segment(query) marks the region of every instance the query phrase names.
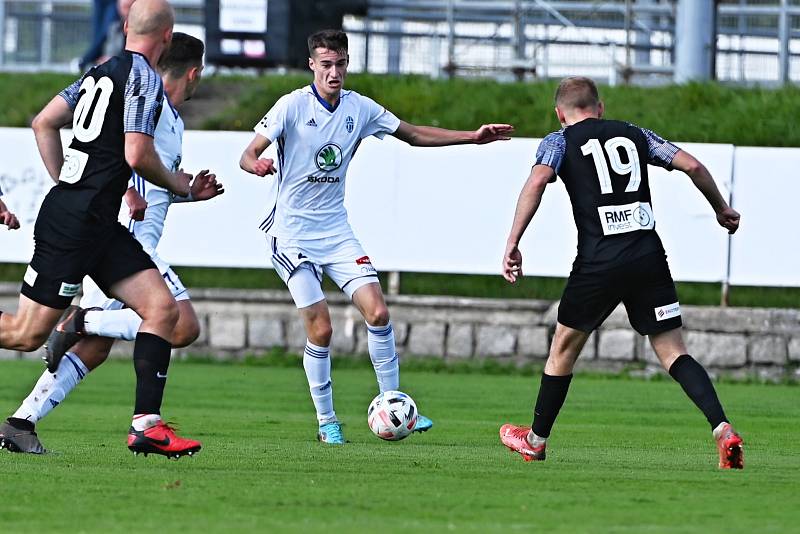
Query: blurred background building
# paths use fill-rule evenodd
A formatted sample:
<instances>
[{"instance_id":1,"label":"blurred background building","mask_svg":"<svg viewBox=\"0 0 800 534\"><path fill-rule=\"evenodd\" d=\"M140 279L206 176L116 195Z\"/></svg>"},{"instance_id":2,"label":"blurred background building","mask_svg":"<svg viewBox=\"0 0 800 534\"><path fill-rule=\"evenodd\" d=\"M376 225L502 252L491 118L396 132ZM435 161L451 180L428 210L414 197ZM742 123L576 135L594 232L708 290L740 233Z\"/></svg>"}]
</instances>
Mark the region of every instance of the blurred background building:
<instances>
[{"instance_id":1,"label":"blurred background building","mask_svg":"<svg viewBox=\"0 0 800 534\"><path fill-rule=\"evenodd\" d=\"M173 0L179 29L208 40L209 63L227 67L303 68L306 62L305 37L314 30L326 27L343 27L351 36L351 72L428 75L433 77L476 76L505 80L553 79L577 71L613 84L626 82L655 84L696 79L715 79L726 82L775 84L800 81L800 0L561 0ZM87 46L90 36L91 0L0 0L0 71L37 70L66 71Z\"/></svg>"}]
</instances>

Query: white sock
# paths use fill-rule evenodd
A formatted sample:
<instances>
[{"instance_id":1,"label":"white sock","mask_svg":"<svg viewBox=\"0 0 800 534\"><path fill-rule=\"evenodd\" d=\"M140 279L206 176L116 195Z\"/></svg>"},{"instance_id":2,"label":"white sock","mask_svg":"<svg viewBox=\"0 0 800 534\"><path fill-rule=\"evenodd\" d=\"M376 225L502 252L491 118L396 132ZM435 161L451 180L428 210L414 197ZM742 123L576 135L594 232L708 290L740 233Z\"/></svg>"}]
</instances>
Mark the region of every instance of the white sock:
<instances>
[{"instance_id":1,"label":"white sock","mask_svg":"<svg viewBox=\"0 0 800 534\"><path fill-rule=\"evenodd\" d=\"M98 310L86 311L84 319L84 329L87 334L96 335L118 339L131 340L135 340L137 334L143 320L131 309L123 309L121 310Z\"/></svg>"},{"instance_id":2,"label":"white sock","mask_svg":"<svg viewBox=\"0 0 800 534\"><path fill-rule=\"evenodd\" d=\"M307 340L303 360L303 364L306 374L312 399L317 413L317 417L320 425L332 422L337 420L333 406L332 384L331 377L331 365L329 347L321 347L313 344Z\"/></svg>"},{"instance_id":3,"label":"white sock","mask_svg":"<svg viewBox=\"0 0 800 534\"><path fill-rule=\"evenodd\" d=\"M546 444L547 438L541 437L537 435L531 430L527 436L527 440L530 445L534 447L538 447L544 444Z\"/></svg>"},{"instance_id":4,"label":"white sock","mask_svg":"<svg viewBox=\"0 0 800 534\"><path fill-rule=\"evenodd\" d=\"M716 428L712 430L712 434L715 439L719 439L726 425L730 424L724 420L723 422L719 424Z\"/></svg>"},{"instance_id":5,"label":"white sock","mask_svg":"<svg viewBox=\"0 0 800 534\"><path fill-rule=\"evenodd\" d=\"M73 390L89 371L77 355L69 351L64 355L55 374L45 370L28 396L12 416L13 418L26 419L35 424L49 413L55 407L62 402L69 393Z\"/></svg>"},{"instance_id":6,"label":"white sock","mask_svg":"<svg viewBox=\"0 0 800 534\"><path fill-rule=\"evenodd\" d=\"M395 390L399 390L399 359L396 349L393 329L391 323L384 326L372 326L367 323L368 335L368 348L370 356L376 375L380 392Z\"/></svg>"},{"instance_id":7,"label":"white sock","mask_svg":"<svg viewBox=\"0 0 800 534\"><path fill-rule=\"evenodd\" d=\"M132 421L132 427L137 431L143 431L147 429L156 425L161 419L160 415L156 414L134 414Z\"/></svg>"}]
</instances>

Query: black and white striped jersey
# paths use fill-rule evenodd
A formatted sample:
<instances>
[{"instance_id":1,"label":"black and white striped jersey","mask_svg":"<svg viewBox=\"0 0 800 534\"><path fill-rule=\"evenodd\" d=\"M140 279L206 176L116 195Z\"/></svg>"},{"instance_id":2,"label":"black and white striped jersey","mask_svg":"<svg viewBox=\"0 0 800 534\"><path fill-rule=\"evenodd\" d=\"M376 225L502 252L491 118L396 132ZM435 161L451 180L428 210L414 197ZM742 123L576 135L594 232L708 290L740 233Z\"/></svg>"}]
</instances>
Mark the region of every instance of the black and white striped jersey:
<instances>
[{"instance_id":1,"label":"black and white striped jersey","mask_svg":"<svg viewBox=\"0 0 800 534\"><path fill-rule=\"evenodd\" d=\"M122 197L128 186L131 170L125 159L125 132L136 132L153 136L162 106L164 93L161 79L142 54L127 51L90 70L80 79L59 93L73 111L73 138L66 152L58 183L49 193L45 202L52 215L63 212L65 221L72 221L78 229L92 222L116 222Z\"/></svg>"}]
</instances>

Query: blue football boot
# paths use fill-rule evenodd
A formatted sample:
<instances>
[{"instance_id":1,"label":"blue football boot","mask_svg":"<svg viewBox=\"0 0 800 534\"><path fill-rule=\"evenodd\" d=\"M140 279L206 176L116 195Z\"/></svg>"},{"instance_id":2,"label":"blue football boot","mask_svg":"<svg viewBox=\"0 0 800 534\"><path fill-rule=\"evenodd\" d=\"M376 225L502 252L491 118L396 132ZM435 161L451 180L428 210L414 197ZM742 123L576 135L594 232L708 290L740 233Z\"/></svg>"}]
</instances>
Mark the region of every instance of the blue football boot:
<instances>
[{"instance_id":1,"label":"blue football boot","mask_svg":"<svg viewBox=\"0 0 800 534\"><path fill-rule=\"evenodd\" d=\"M429 430L433 426L433 422L427 417L419 414L412 432L425 432Z\"/></svg>"},{"instance_id":2,"label":"blue football boot","mask_svg":"<svg viewBox=\"0 0 800 534\"><path fill-rule=\"evenodd\" d=\"M329 444L344 444L345 440L342 431L341 424L337 421L319 425L319 430L316 438L321 442Z\"/></svg>"}]
</instances>

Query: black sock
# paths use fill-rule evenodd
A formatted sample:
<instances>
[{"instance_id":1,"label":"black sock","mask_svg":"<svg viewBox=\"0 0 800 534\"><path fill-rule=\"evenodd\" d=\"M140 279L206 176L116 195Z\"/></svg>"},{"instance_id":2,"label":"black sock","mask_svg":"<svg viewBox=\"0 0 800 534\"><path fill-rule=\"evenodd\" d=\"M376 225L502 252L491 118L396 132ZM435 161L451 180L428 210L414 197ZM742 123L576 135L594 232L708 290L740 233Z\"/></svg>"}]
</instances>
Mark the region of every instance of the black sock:
<instances>
[{"instance_id":1,"label":"black sock","mask_svg":"<svg viewBox=\"0 0 800 534\"><path fill-rule=\"evenodd\" d=\"M166 340L151 333L139 332L136 337L133 356L134 366L137 378L136 397L134 414L160 414L160 410L170 358L171 344Z\"/></svg>"},{"instance_id":2,"label":"black sock","mask_svg":"<svg viewBox=\"0 0 800 534\"><path fill-rule=\"evenodd\" d=\"M713 431L720 423L728 421L719 400L714 387L707 373L701 364L687 354L678 357L669 369L669 374L678 382L689 397L703 413L711 426Z\"/></svg>"},{"instance_id":3,"label":"black sock","mask_svg":"<svg viewBox=\"0 0 800 534\"><path fill-rule=\"evenodd\" d=\"M10 417L6 420L9 425L18 430L34 431L35 427L34 423L26 419L17 418L13 417Z\"/></svg>"},{"instance_id":4,"label":"black sock","mask_svg":"<svg viewBox=\"0 0 800 534\"><path fill-rule=\"evenodd\" d=\"M533 431L537 436L545 438L549 437L552 427L559 412L566 398L571 380L573 375L559 376L553 376L543 373L536 403L532 428Z\"/></svg>"}]
</instances>

